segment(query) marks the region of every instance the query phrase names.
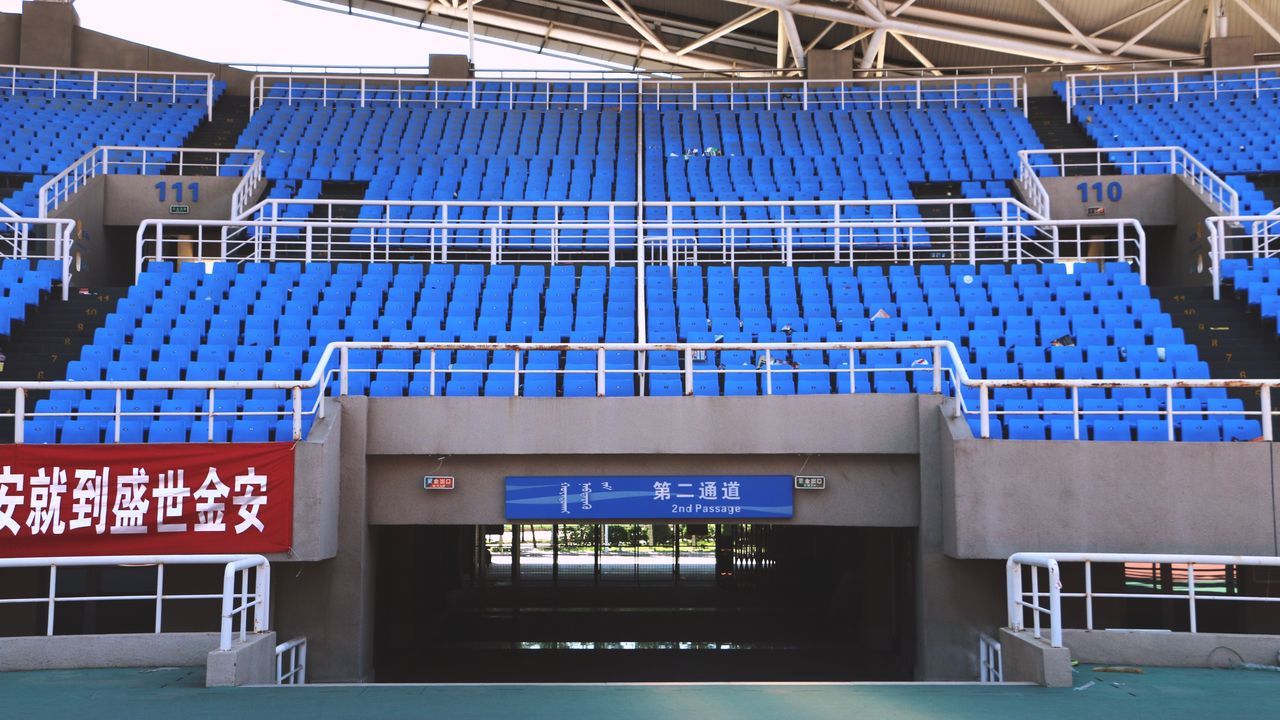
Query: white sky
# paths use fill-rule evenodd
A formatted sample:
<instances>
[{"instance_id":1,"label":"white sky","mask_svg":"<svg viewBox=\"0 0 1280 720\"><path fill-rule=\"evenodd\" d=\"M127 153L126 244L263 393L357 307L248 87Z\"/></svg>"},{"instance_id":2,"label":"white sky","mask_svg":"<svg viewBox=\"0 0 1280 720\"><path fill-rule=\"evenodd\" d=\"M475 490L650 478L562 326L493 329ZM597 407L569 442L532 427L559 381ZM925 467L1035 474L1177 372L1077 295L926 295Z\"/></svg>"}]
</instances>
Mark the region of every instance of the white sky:
<instances>
[{"instance_id":1,"label":"white sky","mask_svg":"<svg viewBox=\"0 0 1280 720\"><path fill-rule=\"evenodd\" d=\"M332 12L278 0L74 0L83 27L211 62L240 64L362 66L425 66L431 53L466 54L467 39L442 32ZM485 41L477 34L475 65L479 69L561 70L572 69L597 69L601 67L561 56L521 50ZM0 12L20 12L21 0L0 0Z\"/></svg>"}]
</instances>

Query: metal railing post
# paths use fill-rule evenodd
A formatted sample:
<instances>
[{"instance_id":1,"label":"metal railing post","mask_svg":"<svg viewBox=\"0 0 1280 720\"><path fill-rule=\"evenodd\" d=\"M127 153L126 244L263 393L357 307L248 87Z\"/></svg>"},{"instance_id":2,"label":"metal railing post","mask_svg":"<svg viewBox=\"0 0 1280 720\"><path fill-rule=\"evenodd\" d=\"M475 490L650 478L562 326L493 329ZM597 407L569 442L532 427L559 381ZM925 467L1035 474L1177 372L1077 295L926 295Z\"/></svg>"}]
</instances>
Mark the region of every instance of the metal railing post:
<instances>
[{"instance_id":1,"label":"metal railing post","mask_svg":"<svg viewBox=\"0 0 1280 720\"><path fill-rule=\"evenodd\" d=\"M49 569L49 580L47 600L46 635L51 636L54 634L54 629L56 602L57 572L58 565L51 563Z\"/></svg>"},{"instance_id":2,"label":"metal railing post","mask_svg":"<svg viewBox=\"0 0 1280 720\"><path fill-rule=\"evenodd\" d=\"M691 348L685 347L683 351L684 369L684 395L689 396L693 396L693 357Z\"/></svg>"},{"instance_id":3,"label":"metal railing post","mask_svg":"<svg viewBox=\"0 0 1280 720\"><path fill-rule=\"evenodd\" d=\"M986 439L990 439L990 414L989 403L990 389L988 385L984 383L979 386L980 437Z\"/></svg>"},{"instance_id":4,"label":"metal railing post","mask_svg":"<svg viewBox=\"0 0 1280 720\"><path fill-rule=\"evenodd\" d=\"M1011 559L1006 564L1006 590L1007 622L1011 631L1018 632L1023 631L1025 619L1021 604L1023 583L1022 564Z\"/></svg>"},{"instance_id":5,"label":"metal railing post","mask_svg":"<svg viewBox=\"0 0 1280 720\"><path fill-rule=\"evenodd\" d=\"M605 367L606 353L605 348L601 347L596 350L596 393L598 397L604 397L606 393L606 380Z\"/></svg>"},{"instance_id":6,"label":"metal railing post","mask_svg":"<svg viewBox=\"0 0 1280 720\"><path fill-rule=\"evenodd\" d=\"M25 411L26 389L20 387L15 390L14 415L14 440L15 444L23 444L25 441Z\"/></svg>"},{"instance_id":7,"label":"metal railing post","mask_svg":"<svg viewBox=\"0 0 1280 720\"><path fill-rule=\"evenodd\" d=\"M1191 633L1197 633L1196 591L1195 584L1195 562L1187 563L1189 615L1189 628Z\"/></svg>"},{"instance_id":8,"label":"metal railing post","mask_svg":"<svg viewBox=\"0 0 1280 720\"><path fill-rule=\"evenodd\" d=\"M1271 395L1272 387L1269 385L1264 385L1259 389L1260 395L1260 417L1264 441L1270 442L1274 440L1273 433L1272 400Z\"/></svg>"},{"instance_id":9,"label":"metal railing post","mask_svg":"<svg viewBox=\"0 0 1280 720\"><path fill-rule=\"evenodd\" d=\"M1061 587L1059 566L1056 560L1051 560L1048 567L1050 631L1050 643L1052 647L1058 648L1062 647Z\"/></svg>"},{"instance_id":10,"label":"metal railing post","mask_svg":"<svg viewBox=\"0 0 1280 720\"><path fill-rule=\"evenodd\" d=\"M342 345L339 351L340 358L339 373L339 396L348 396L349 356L349 349L346 345Z\"/></svg>"},{"instance_id":11,"label":"metal railing post","mask_svg":"<svg viewBox=\"0 0 1280 720\"><path fill-rule=\"evenodd\" d=\"M156 567L157 571L156 582L156 603L154 617L154 633L158 634L162 632L163 603L164 570L165 566L164 563L158 563Z\"/></svg>"},{"instance_id":12,"label":"metal railing post","mask_svg":"<svg viewBox=\"0 0 1280 720\"><path fill-rule=\"evenodd\" d=\"M932 374L932 392L935 394L941 394L942 390L942 347L939 345L935 345L932 350L933 367Z\"/></svg>"}]
</instances>

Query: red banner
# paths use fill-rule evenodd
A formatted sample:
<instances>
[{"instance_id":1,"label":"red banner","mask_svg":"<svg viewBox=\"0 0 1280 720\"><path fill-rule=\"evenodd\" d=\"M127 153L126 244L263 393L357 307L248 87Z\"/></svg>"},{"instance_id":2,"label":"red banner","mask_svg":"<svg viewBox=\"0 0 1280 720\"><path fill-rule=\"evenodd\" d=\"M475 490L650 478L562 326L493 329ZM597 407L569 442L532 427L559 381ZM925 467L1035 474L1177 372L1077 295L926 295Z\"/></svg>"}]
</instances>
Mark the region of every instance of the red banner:
<instances>
[{"instance_id":1,"label":"red banner","mask_svg":"<svg viewBox=\"0 0 1280 720\"><path fill-rule=\"evenodd\" d=\"M0 557L100 555L256 553L283 552L291 548L294 465L293 443L192 444L138 445L0 445Z\"/></svg>"}]
</instances>

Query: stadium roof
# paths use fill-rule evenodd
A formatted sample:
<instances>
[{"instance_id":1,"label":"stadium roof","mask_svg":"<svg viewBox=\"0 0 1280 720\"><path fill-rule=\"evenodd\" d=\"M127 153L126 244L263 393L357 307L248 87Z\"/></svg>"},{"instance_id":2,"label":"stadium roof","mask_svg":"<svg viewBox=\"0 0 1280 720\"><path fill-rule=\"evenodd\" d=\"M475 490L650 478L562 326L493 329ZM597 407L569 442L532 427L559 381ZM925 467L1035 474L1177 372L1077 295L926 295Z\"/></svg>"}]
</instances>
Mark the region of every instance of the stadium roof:
<instances>
[{"instance_id":1,"label":"stadium roof","mask_svg":"<svg viewBox=\"0 0 1280 720\"><path fill-rule=\"evenodd\" d=\"M802 67L808 51L853 48L864 67L933 68L1052 63L1093 65L1119 61L1167 61L1202 55L1208 37L1220 35L1249 35L1257 53L1280 52L1280 0L290 0L345 12L396 17L399 21L465 32L469 14L477 34L588 57L634 68L659 71L771 70Z\"/></svg>"}]
</instances>

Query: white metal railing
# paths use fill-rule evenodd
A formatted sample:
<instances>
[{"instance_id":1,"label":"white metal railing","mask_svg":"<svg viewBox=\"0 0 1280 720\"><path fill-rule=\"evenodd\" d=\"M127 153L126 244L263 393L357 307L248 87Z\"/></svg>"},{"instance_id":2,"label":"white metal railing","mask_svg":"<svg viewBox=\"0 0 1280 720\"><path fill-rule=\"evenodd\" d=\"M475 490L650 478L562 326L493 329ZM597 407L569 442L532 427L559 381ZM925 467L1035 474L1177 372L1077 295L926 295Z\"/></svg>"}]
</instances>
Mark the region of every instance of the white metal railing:
<instances>
[{"instance_id":1,"label":"white metal railing","mask_svg":"<svg viewBox=\"0 0 1280 720\"><path fill-rule=\"evenodd\" d=\"M70 278L76 221L69 219L25 218L18 215L5 205L0 202L0 257L24 259L51 259L59 262L61 269L60 275L62 299L66 300L69 295Z\"/></svg>"},{"instance_id":2,"label":"white metal railing","mask_svg":"<svg viewBox=\"0 0 1280 720\"><path fill-rule=\"evenodd\" d=\"M836 110L979 106L1019 108L1027 114L1027 88L1024 78L1018 75L980 75L976 76L875 78L833 81L782 79L676 80L641 80L639 89L644 106L667 110L782 110Z\"/></svg>"},{"instance_id":3,"label":"white metal railing","mask_svg":"<svg viewBox=\"0 0 1280 720\"><path fill-rule=\"evenodd\" d=\"M985 633L981 633L979 637L979 681L983 683L1003 683L1003 669L1002 646L999 640L993 638Z\"/></svg>"},{"instance_id":4,"label":"white metal railing","mask_svg":"<svg viewBox=\"0 0 1280 720\"><path fill-rule=\"evenodd\" d=\"M1188 628L1190 633L1198 633L1197 605L1204 602L1253 603L1280 603L1280 597L1245 595L1224 590L1206 591L1208 584L1225 584L1225 576L1230 569L1241 566L1280 567L1280 557L1258 556L1101 553L1054 553L1020 552L1011 556L1006 565L1008 627L1017 633L1026 629L1026 616L1030 612L1032 635L1038 639L1043 639L1043 625L1048 624L1050 646L1062 647L1064 626L1062 600L1082 600L1085 621L1083 629L1095 631L1094 606L1096 600L1112 599L1172 601L1185 602L1188 610ZM1094 589L1093 568L1095 564L1120 564L1125 566L1125 587L1130 587L1131 565L1174 565L1178 572L1165 583L1136 582L1137 586L1152 584L1151 591L1098 591ZM1083 588L1077 591L1064 592L1062 565L1066 563L1083 565ZM1023 571L1024 567L1030 569L1029 587ZM1047 578L1042 590L1041 574Z\"/></svg>"},{"instance_id":5,"label":"white metal railing","mask_svg":"<svg viewBox=\"0 0 1280 720\"><path fill-rule=\"evenodd\" d=\"M1209 234L1213 295L1215 300L1220 300L1224 260L1239 259L1251 261L1280 255L1280 214L1262 215L1234 215L1209 217L1205 221Z\"/></svg>"},{"instance_id":6,"label":"white metal railing","mask_svg":"<svg viewBox=\"0 0 1280 720\"><path fill-rule=\"evenodd\" d=\"M14 392L14 411L0 416L14 418L15 443L25 443L25 420L42 418L93 417L109 419L115 442L120 442L122 420L179 417L207 420L208 440L215 439L215 420L238 417L292 418L292 439L301 440L304 417L323 418L325 392L347 395L353 374L368 378L376 374L426 378L412 394L431 397L443 394L449 378L511 379L506 388L486 391L486 395L521 396L529 377L582 380L573 395L611 396L610 382L621 380L627 387L626 395L650 395L655 378L669 380L680 395L720 394L721 379L747 377L756 390L746 394L774 394L774 376L798 381L816 376L826 381L827 395L835 378L835 392L852 394L869 390L867 379L878 373L930 374L932 392L954 396L951 417L978 418L979 438L990 438L992 418L1027 416L1071 416L1076 439L1082 439L1084 420L1093 415L1117 415L1116 409L1088 409L1081 403L1081 392L1089 388L1137 388L1164 391L1164 407L1142 411L1125 409L1124 413L1160 417L1166 421L1169 441L1175 440L1175 420L1188 416L1204 417L1204 410L1180 408L1174 401L1177 391L1198 388L1249 388L1257 391L1262 405L1258 411L1231 410L1216 413L1260 418L1263 440L1272 441L1272 393L1280 379L1176 379L1079 380L1069 379L984 379L969 370L956 345L948 340L871 342L483 343L447 342L333 342L326 347L310 376L299 380L211 381L90 381L0 382L0 392ZM31 391L111 390L115 401L110 411L62 411L30 412L25 405ZM207 398L206 407L184 412L131 411L124 408L125 393L134 390L201 390ZM992 394L999 388L1057 388L1066 390L1072 400L1069 411L993 409ZM243 411L217 403L219 391L285 390L291 399L285 411ZM585 365L567 361L565 367L526 365L527 352L584 352L593 359ZM378 365L374 352L364 359L352 354L361 351L415 351L419 358L408 366ZM868 350L919 351L913 360L871 361ZM708 359L721 352L743 352L742 364L723 366ZM486 361L473 364L452 360L459 351L482 351ZM809 365L794 360L796 352L822 353L824 361ZM509 366L491 364L488 353L507 353ZM666 362L655 362L655 353L667 353Z\"/></svg>"},{"instance_id":7,"label":"white metal railing","mask_svg":"<svg viewBox=\"0 0 1280 720\"><path fill-rule=\"evenodd\" d=\"M307 638L303 635L277 645L275 650L276 662L276 685L306 685L307 655Z\"/></svg>"},{"instance_id":8,"label":"white metal railing","mask_svg":"<svg viewBox=\"0 0 1280 720\"><path fill-rule=\"evenodd\" d=\"M914 264L988 261L1041 263L1081 256L1081 242L1099 242L1103 259L1135 262L1145 282L1146 240L1142 224L1128 218L1055 221L993 218L989 219L939 220L689 220L527 221L487 222L481 220L393 221L336 221L286 220L201 221L147 220L138 227L135 266L139 273L148 260L175 260L190 256L231 262L293 260L309 262L335 260L431 263L473 259L494 263L530 261L615 263L622 262L674 265L709 261L730 263L775 262L789 265L808 262L850 264L869 262ZM1018 207L1009 200L1000 212L1013 213Z\"/></svg>"},{"instance_id":9,"label":"white metal railing","mask_svg":"<svg viewBox=\"0 0 1280 720\"><path fill-rule=\"evenodd\" d=\"M478 211L497 223L512 219L518 210L545 209L530 219L541 222L558 222L580 214L599 224L635 219L637 210L651 224L660 225L674 221L721 222L742 217L747 210L758 210L772 218L783 220L815 219L836 221L858 219L874 208L883 208L888 214L887 221L920 219L920 208L944 208L948 220L977 219L1010 220L1039 217L1033 209L1012 197L983 198L806 200L798 201L761 200L757 201L593 201L397 200L298 198L268 198L246 209L232 220L258 219L285 220L290 206L306 209L313 220L324 222L343 220L335 214L338 210L357 211L361 216L358 221L373 224L389 221L406 220L426 224L448 219L461 219L467 210ZM980 207L986 205L996 206L992 214L979 214ZM693 217L711 209L714 218ZM430 215L428 219L413 218L418 212ZM591 218L596 212L604 217Z\"/></svg>"},{"instance_id":10,"label":"white metal railing","mask_svg":"<svg viewBox=\"0 0 1280 720\"><path fill-rule=\"evenodd\" d=\"M117 146L98 146L40 187L38 205L41 218L46 218L93 178L101 175L118 174L182 176L187 174L221 176L229 173L242 178L232 197L232 218L240 215L257 197L263 182L263 151L254 149L224 149Z\"/></svg>"},{"instance_id":11,"label":"white metal railing","mask_svg":"<svg viewBox=\"0 0 1280 720\"><path fill-rule=\"evenodd\" d=\"M434 79L399 75L310 75L280 74L254 76L250 89L250 114L270 100L284 103L313 102L323 106L340 103L360 106L579 109L591 108L632 109L639 104L662 109L753 109L832 110L978 106L1020 108L1027 113L1027 85L1020 75L998 75L861 79L834 81L729 78L708 80L519 78L515 79Z\"/></svg>"},{"instance_id":12,"label":"white metal railing","mask_svg":"<svg viewBox=\"0 0 1280 720\"><path fill-rule=\"evenodd\" d=\"M639 99L635 82L562 79L489 80L485 79L434 79L405 76L331 75L283 75L254 75L250 85L250 115L254 114L265 102L279 102L289 105L308 101L323 106L338 104L365 106L436 108L461 107L476 109L541 109L634 108Z\"/></svg>"},{"instance_id":13,"label":"white metal railing","mask_svg":"<svg viewBox=\"0 0 1280 720\"><path fill-rule=\"evenodd\" d=\"M154 634L163 633L163 616L166 603L193 600L220 600L219 649L229 650L237 636L242 641L251 633L264 633L270 628L270 564L262 555L152 555L0 558L0 570L16 568L48 568L47 590L36 597L0 597L0 605L46 605L45 636L55 635L58 603L153 601ZM156 569L154 592L142 594L70 595L58 596L58 568L81 567L114 567L152 566ZM194 593L171 593L165 591L165 570L167 566L187 566L191 565L224 566L220 592Z\"/></svg>"},{"instance_id":14,"label":"white metal railing","mask_svg":"<svg viewBox=\"0 0 1280 720\"><path fill-rule=\"evenodd\" d=\"M206 105L208 118L212 119L215 90L213 74L102 69L0 65L0 94L47 94L51 97L66 97L92 99L127 99L133 101L165 100L174 103L184 100L202 101Z\"/></svg>"},{"instance_id":15,"label":"white metal railing","mask_svg":"<svg viewBox=\"0 0 1280 720\"><path fill-rule=\"evenodd\" d=\"M222 229L230 251L240 251L244 242L265 243L273 258L286 251L315 259L344 255L387 261L398 256L442 258L465 255L465 250L488 249L491 261L536 258L557 262L564 258L615 263L619 250L633 250L642 236L652 262L693 262L713 256L729 262L760 260L787 262L808 259L842 262L849 251L895 251L907 256L933 242L943 243L955 257L966 257L955 249L973 240L976 245L989 242L989 233L1012 247L1023 237L1048 234L1017 222L1038 216L1034 210L1011 198L912 200L660 202L647 203L617 202L548 203L532 201L408 201L269 199L245 211L236 220L272 221L271 225L228 224ZM162 230L139 235L140 241L164 239ZM156 221L146 227L176 226L173 221ZM217 239L204 229L199 231L200 241ZM358 241L355 252L346 239ZM766 243L763 233L777 238Z\"/></svg>"},{"instance_id":16,"label":"white metal railing","mask_svg":"<svg viewBox=\"0 0 1280 720\"><path fill-rule=\"evenodd\" d=\"M1168 146L1024 150L1019 152L1019 170L1018 181L1028 205L1046 217L1052 217L1050 196L1042 181L1042 175L1049 173L1057 177L1070 175L1087 176L1164 174L1184 177L1198 190L1205 194L1222 214L1233 215L1239 214L1239 196L1235 189L1184 148Z\"/></svg>"},{"instance_id":17,"label":"white metal railing","mask_svg":"<svg viewBox=\"0 0 1280 720\"><path fill-rule=\"evenodd\" d=\"M1102 104L1109 100L1169 99L1176 102L1183 98L1207 96L1214 98L1246 95L1257 97L1264 93L1280 92L1280 64L1241 67L1169 69L1069 74L1066 80L1066 101L1068 122L1072 119L1074 107L1081 102L1095 101Z\"/></svg>"},{"instance_id":18,"label":"white metal railing","mask_svg":"<svg viewBox=\"0 0 1280 720\"><path fill-rule=\"evenodd\" d=\"M605 396L609 380L621 377L639 380L639 395L646 395L646 383L656 377L674 379L683 395L695 395L695 383L703 378L748 375L761 381L765 394L772 394L772 376L843 373L849 380L849 392L857 392L857 379L879 372L933 373L933 390L941 392L943 376L955 363L943 363L943 350L949 343L934 341L903 342L781 343L470 343L439 342L333 342L326 347L310 376L299 380L213 381L0 381L0 392L14 392L14 412L0 415L14 420L14 443L26 443L26 420L75 417L108 419L111 427L109 442L121 442L123 420L179 418L207 421L207 440L216 439L215 422L236 417L272 419L292 418L292 439L301 440L304 418L325 418L325 394L348 395L352 374L367 377L378 372L426 377L424 396L443 395L447 377L496 375L512 378L512 391L504 396L519 396L528 377L584 378L594 395ZM33 412L26 407L32 391L111 391L114 399L110 411ZM127 391L201 391L208 400L204 408L187 412L141 412L125 409ZM233 407L221 409L217 393L283 389L290 399L286 411L241 411ZM587 351L597 359L596 368L525 367L524 353L539 351L566 352ZM873 367L860 362L858 352L873 349L922 350L931 358L929 364L898 367ZM374 363L352 362L352 353L363 350L406 350L419 352L423 359L412 367L380 368ZM514 356L511 367L456 367L450 358L455 351L512 351ZM793 368L785 359L797 349L842 353L848 368ZM763 361L748 366L724 368L705 365L706 354L724 350L760 353ZM681 367L663 368L650 361L651 353L676 353ZM613 360L613 351L631 355L632 363Z\"/></svg>"}]
</instances>

